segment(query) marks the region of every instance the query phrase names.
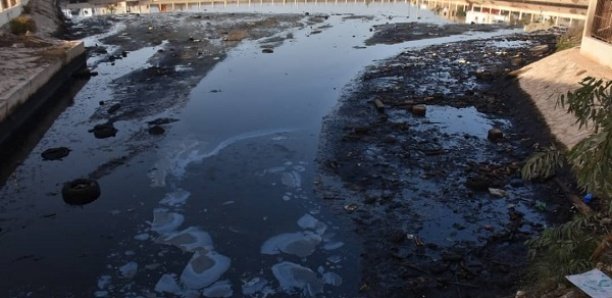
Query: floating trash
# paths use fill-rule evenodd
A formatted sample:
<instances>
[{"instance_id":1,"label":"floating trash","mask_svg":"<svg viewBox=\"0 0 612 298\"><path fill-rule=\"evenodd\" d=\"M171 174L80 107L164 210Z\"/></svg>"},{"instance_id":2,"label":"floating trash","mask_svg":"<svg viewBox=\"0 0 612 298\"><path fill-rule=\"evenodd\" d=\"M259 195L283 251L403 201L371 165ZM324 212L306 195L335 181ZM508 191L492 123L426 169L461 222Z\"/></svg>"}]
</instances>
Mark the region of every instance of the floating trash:
<instances>
[{"instance_id":1,"label":"floating trash","mask_svg":"<svg viewBox=\"0 0 612 298\"><path fill-rule=\"evenodd\" d=\"M131 261L120 267L119 270L122 277L129 279L133 278L136 274L138 269L138 264L135 262Z\"/></svg>"}]
</instances>

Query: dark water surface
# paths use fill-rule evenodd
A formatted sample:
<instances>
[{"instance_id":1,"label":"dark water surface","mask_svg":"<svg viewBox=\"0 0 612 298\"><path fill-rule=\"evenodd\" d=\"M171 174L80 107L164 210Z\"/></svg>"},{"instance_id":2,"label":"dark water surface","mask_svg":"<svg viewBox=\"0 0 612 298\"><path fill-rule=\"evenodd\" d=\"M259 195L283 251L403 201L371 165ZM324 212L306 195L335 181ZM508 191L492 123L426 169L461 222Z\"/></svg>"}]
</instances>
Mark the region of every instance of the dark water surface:
<instances>
[{"instance_id":1,"label":"dark water surface","mask_svg":"<svg viewBox=\"0 0 612 298\"><path fill-rule=\"evenodd\" d=\"M141 120L115 122L119 132L115 138L97 139L88 131L95 123L90 120L100 101L112 96L112 81L146 66L148 58L165 45L137 50L113 65L106 63L97 64L98 77L93 77L75 98L74 104L61 114L29 156L14 172L0 191L0 291L10 296L59 297L146 297L171 293L191 297L286 295L292 293L333 297L354 297L359 287L359 241L347 225L334 218L312 191L317 169L315 162L322 117L330 113L347 85L362 70L376 60L390 57L406 48L498 35L505 32L469 34L445 38L436 38L394 45L379 45L361 48L371 25L404 20L417 10L407 5L399 5L386 14L374 9L374 19L346 19L334 14L324 23L332 26L315 35L309 27L293 31L294 37L269 54L261 53L260 41L245 41L235 48L192 90L175 90L189 93L190 100L185 106L155 116L179 119L166 127L166 134L149 147L147 138L132 137L148 127ZM67 206L59 193L63 182L91 174L102 164L127 156L132 157L99 180L103 195L93 203L80 207ZM73 151L61 161L42 161L40 153L49 147L67 146ZM450 130L462 125L478 134L490 123L477 121L451 124ZM423 22L445 23L427 11L417 11ZM450 110L441 107L435 121L443 121ZM178 70L191 71L188 66L179 66ZM473 111L459 111L469 118ZM390 21L388 14L398 15Z\"/></svg>"}]
</instances>

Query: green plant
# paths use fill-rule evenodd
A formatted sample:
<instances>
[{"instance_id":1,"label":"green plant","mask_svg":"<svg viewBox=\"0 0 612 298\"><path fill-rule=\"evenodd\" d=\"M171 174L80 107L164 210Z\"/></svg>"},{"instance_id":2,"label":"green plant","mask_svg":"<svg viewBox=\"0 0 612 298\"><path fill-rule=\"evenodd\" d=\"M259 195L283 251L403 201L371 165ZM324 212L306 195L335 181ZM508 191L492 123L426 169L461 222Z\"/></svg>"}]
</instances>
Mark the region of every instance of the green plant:
<instances>
[{"instance_id":1,"label":"green plant","mask_svg":"<svg viewBox=\"0 0 612 298\"><path fill-rule=\"evenodd\" d=\"M566 109L570 113L576 116L579 127L592 127L594 131L592 135L581 141L568 151L563 152L553 148L533 154L526 162L521 171L522 177L529 180L540 178L545 179L554 175L557 169L567 165L571 167L576 176L578 185L586 192L591 192L602 198L609 198L612 194L612 81L608 81L587 77L580 82L581 87L574 91L570 91L560 97L557 104Z\"/></svg>"},{"instance_id":2,"label":"green plant","mask_svg":"<svg viewBox=\"0 0 612 298\"><path fill-rule=\"evenodd\" d=\"M466 12L463 7L458 7L456 14L457 17L466 17Z\"/></svg>"},{"instance_id":3,"label":"green plant","mask_svg":"<svg viewBox=\"0 0 612 298\"><path fill-rule=\"evenodd\" d=\"M596 215L592 216L578 216L566 223L553 228L549 228L543 231L539 237L526 241L529 248L529 256L532 261L531 265L528 271L529 279L536 282L541 287L551 284L555 285L559 282L563 281L566 275L578 273L590 269L594 266L593 261L591 257L601 240L609 233L608 226L602 224L601 215Z\"/></svg>"},{"instance_id":4,"label":"green plant","mask_svg":"<svg viewBox=\"0 0 612 298\"><path fill-rule=\"evenodd\" d=\"M592 192L602 197L609 197L612 193L612 81L608 81L587 77L580 83L581 87L574 91L561 96L558 102L563 108L567 107L567 111L577 116L579 128L590 126L595 130L593 134L580 142L568 152L567 158L576 175L578 185L588 192Z\"/></svg>"},{"instance_id":5,"label":"green plant","mask_svg":"<svg viewBox=\"0 0 612 298\"><path fill-rule=\"evenodd\" d=\"M537 152L528 158L521 170L522 177L527 180L542 179L547 179L555 175L557 169L563 167L567 162L565 157L561 151L554 147L552 147L543 151Z\"/></svg>"},{"instance_id":6,"label":"green plant","mask_svg":"<svg viewBox=\"0 0 612 298\"><path fill-rule=\"evenodd\" d=\"M594 193L598 197L608 201L609 209L590 216L577 216L570 221L556 227L546 229L538 237L526 242L529 248L529 255L532 261L530 268L530 280L541 287L550 284L555 284L563 280L565 275L577 273L592 268L597 258L601 253L602 243L608 243L610 236L612 205L610 201L612 194L612 82L588 77L580 82L580 88L559 97L557 104L576 116L579 127L592 127L594 133L567 151L551 148L534 154L526 162L521 171L524 179L549 178L561 167L569 166L575 174L578 186L585 191Z\"/></svg>"},{"instance_id":7,"label":"green plant","mask_svg":"<svg viewBox=\"0 0 612 298\"><path fill-rule=\"evenodd\" d=\"M27 33L28 32L35 32L36 30L36 25L33 19L30 17L26 15L21 15L14 19L9 22L9 26L10 30L13 34L22 35Z\"/></svg>"}]
</instances>

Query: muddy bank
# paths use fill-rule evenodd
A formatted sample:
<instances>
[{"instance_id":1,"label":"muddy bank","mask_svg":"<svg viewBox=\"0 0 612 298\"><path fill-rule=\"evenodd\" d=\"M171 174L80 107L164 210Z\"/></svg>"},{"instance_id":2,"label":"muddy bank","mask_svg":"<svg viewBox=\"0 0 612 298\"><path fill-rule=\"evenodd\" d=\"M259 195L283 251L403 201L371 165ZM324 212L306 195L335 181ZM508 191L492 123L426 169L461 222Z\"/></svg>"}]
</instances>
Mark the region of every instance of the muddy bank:
<instances>
[{"instance_id":1,"label":"muddy bank","mask_svg":"<svg viewBox=\"0 0 612 298\"><path fill-rule=\"evenodd\" d=\"M353 220L356 231L364 240L361 295L365 297L400 297L487 297L511 295L520 281L528 257L524 241L538 232L561 211L568 209L553 185L528 183L520 179L519 169L523 160L538 146L547 146L553 141L545 125L515 81L506 77L506 73L551 53L555 36L544 33L528 35L519 34L489 39L443 44L405 52L368 69L358 78L335 112L325 120L319 156L321 176L318 182L318 191L337 212ZM503 134L489 134L492 128L498 128Z\"/></svg>"},{"instance_id":2,"label":"muddy bank","mask_svg":"<svg viewBox=\"0 0 612 298\"><path fill-rule=\"evenodd\" d=\"M512 28L511 26L501 24L497 25L467 24L449 24L443 25L427 23L413 22L405 23L385 24L375 26L370 30L374 32L373 36L366 40L366 45L383 44L394 44L409 41L448 36L462 34L468 32L491 32L496 30Z\"/></svg>"}]
</instances>

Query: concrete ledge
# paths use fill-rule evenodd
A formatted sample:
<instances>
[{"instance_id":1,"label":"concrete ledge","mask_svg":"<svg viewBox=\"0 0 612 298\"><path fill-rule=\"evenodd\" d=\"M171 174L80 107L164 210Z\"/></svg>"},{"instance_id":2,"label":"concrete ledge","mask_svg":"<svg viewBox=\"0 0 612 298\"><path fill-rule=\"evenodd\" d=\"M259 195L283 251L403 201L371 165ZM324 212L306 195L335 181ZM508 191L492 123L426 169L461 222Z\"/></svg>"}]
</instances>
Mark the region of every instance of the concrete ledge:
<instances>
[{"instance_id":1,"label":"concrete ledge","mask_svg":"<svg viewBox=\"0 0 612 298\"><path fill-rule=\"evenodd\" d=\"M608 43L602 41L588 36L583 36L582 40L580 53L585 56L597 62L610 68L612 68L612 44Z\"/></svg>"},{"instance_id":2,"label":"concrete ledge","mask_svg":"<svg viewBox=\"0 0 612 298\"><path fill-rule=\"evenodd\" d=\"M72 75L80 69L86 66L86 59L85 50L82 42L68 42L61 48L62 54L50 58L48 63L44 65L37 71L27 79L4 94L0 95L0 144L4 143L22 124L29 120L30 116L37 112L38 108L49 100L53 98L54 93L66 82L71 79Z\"/></svg>"},{"instance_id":3,"label":"concrete ledge","mask_svg":"<svg viewBox=\"0 0 612 298\"><path fill-rule=\"evenodd\" d=\"M59 55L50 58L48 63L40 67L35 73L0 96L0 123L7 117L18 107L27 101L29 97L33 95L65 66L71 63L72 61L85 54L85 49L82 42L79 41L75 42L67 42L61 48L50 50L53 51L60 51Z\"/></svg>"}]
</instances>

